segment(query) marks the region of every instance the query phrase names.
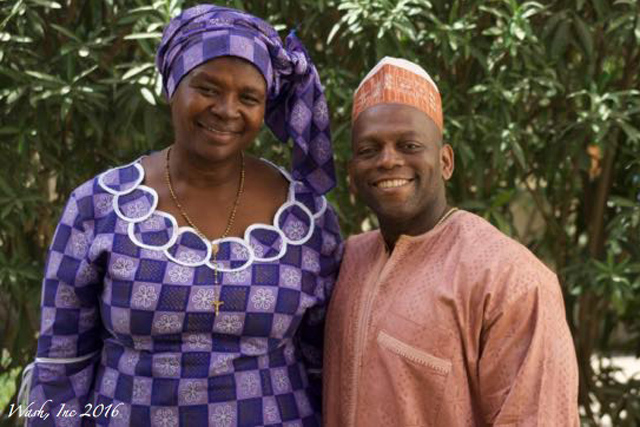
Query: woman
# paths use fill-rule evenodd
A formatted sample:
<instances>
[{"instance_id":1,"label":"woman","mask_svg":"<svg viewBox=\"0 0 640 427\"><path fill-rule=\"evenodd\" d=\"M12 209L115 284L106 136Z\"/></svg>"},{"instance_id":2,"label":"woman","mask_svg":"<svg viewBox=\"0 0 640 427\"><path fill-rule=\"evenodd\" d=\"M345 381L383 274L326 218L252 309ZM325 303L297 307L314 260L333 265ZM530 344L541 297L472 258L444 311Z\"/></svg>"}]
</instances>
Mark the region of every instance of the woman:
<instances>
[{"instance_id":1,"label":"woman","mask_svg":"<svg viewBox=\"0 0 640 427\"><path fill-rule=\"evenodd\" d=\"M37 410L43 402L49 417L33 417L28 420L35 425L128 425L133 422L160 426L239 425L319 425L318 384L313 375L320 367L323 310L336 275L342 247L336 217L323 196L335 183L326 103L315 67L293 33L283 46L275 30L263 21L238 10L207 5L190 8L168 23L156 58L171 109L176 141L166 149L104 173L75 189L68 203L52 242L43 286L41 331L29 400ZM245 154L259 132L263 119L280 140L294 140L292 173Z\"/></svg>"}]
</instances>

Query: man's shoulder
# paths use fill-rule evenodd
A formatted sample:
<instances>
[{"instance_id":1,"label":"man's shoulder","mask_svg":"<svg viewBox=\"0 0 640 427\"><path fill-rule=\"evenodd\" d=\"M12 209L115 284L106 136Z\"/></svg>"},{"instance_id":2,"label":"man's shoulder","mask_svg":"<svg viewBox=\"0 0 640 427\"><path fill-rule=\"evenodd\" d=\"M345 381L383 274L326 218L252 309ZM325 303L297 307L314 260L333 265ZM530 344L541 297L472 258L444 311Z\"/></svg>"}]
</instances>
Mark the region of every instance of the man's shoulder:
<instances>
[{"instance_id":1,"label":"man's shoulder","mask_svg":"<svg viewBox=\"0 0 640 427\"><path fill-rule=\"evenodd\" d=\"M477 215L469 212L463 211L460 219L457 223L454 230L456 242L464 248L465 254L483 258L489 265L528 261L538 264L544 265L526 246L498 229L488 221Z\"/></svg>"},{"instance_id":2,"label":"man's shoulder","mask_svg":"<svg viewBox=\"0 0 640 427\"><path fill-rule=\"evenodd\" d=\"M461 263L470 271L475 271L480 273L478 277L483 279L486 291L491 292L500 291L502 287L512 296L527 290L531 290L540 286L557 286L557 278L554 272L524 245L501 231L484 219L472 213L464 212L464 218L458 221L455 239L459 246L457 251L460 255Z\"/></svg>"},{"instance_id":3,"label":"man's shoulder","mask_svg":"<svg viewBox=\"0 0 640 427\"><path fill-rule=\"evenodd\" d=\"M362 260L373 260L378 252L382 243L382 239L379 230L373 230L348 237L345 244L343 263L348 261L352 261L358 264L362 262Z\"/></svg>"},{"instance_id":4,"label":"man's shoulder","mask_svg":"<svg viewBox=\"0 0 640 427\"><path fill-rule=\"evenodd\" d=\"M373 230L349 236L347 243L354 246L362 246L367 245L367 246L375 244L378 240L380 234L379 230Z\"/></svg>"}]
</instances>

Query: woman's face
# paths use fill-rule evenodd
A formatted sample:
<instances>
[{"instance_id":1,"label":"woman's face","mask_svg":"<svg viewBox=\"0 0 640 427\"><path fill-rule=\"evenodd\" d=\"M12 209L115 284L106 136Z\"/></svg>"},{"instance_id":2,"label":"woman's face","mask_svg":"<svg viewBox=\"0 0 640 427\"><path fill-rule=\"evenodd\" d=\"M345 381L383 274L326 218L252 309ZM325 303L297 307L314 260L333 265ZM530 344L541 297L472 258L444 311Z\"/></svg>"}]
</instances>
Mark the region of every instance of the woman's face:
<instances>
[{"instance_id":1,"label":"woman's face","mask_svg":"<svg viewBox=\"0 0 640 427\"><path fill-rule=\"evenodd\" d=\"M181 81L171 100L172 121L177 145L209 161L218 161L226 159L249 146L255 139L261 127L264 118L267 92L266 83L262 75L254 65L247 61L236 57L220 57L211 60L193 69Z\"/></svg>"}]
</instances>

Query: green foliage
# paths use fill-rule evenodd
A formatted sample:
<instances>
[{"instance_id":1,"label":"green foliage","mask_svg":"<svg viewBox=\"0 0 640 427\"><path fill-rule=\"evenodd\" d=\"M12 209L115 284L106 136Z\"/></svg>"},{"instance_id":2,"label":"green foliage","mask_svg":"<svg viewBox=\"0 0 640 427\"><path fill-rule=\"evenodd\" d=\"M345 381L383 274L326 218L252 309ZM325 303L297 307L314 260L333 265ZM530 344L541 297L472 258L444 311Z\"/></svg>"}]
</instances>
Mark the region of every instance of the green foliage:
<instances>
[{"instance_id":1,"label":"green foliage","mask_svg":"<svg viewBox=\"0 0 640 427\"><path fill-rule=\"evenodd\" d=\"M456 171L448 189L454 204L480 214L525 244L557 271L566 297L568 318L575 338L581 369L581 402L585 409L585 423L598 423L604 413L617 425L640 424L640 393L637 380L622 384L610 369L592 370L591 355L622 351L640 353L640 211L638 195L640 188L640 14L636 0L563 0L545 2L506 0L477 1L447 0L323 0L227 1L217 3L244 9L268 20L280 30L297 27L320 71L332 111L334 140L340 184L331 197L339 212L345 235L376 223L369 212L349 195L345 173L349 152L349 120L352 92L364 75L383 55L400 56L421 63L434 77L443 95L446 141L452 144L457 156ZM127 162L147 151L164 147L172 141L168 111L154 66L154 53L164 24L181 9L195 3L180 0L84 1L0 0L0 134L3 152L0 180L0 346L12 355L11 367L22 366L33 356L42 270L47 246L66 197L74 187L107 167ZM265 130L254 147L255 153L286 164L289 152ZM593 402L600 405L600 414L591 413ZM615 339L623 329L625 339Z\"/></svg>"},{"instance_id":2,"label":"green foliage","mask_svg":"<svg viewBox=\"0 0 640 427\"><path fill-rule=\"evenodd\" d=\"M3 349L0 355L0 368L2 368L2 373L0 373L0 417L5 412L5 408L8 407L15 392L17 387L16 380L21 370L21 367L15 367L11 369L7 369L11 363L11 359L6 349Z\"/></svg>"}]
</instances>

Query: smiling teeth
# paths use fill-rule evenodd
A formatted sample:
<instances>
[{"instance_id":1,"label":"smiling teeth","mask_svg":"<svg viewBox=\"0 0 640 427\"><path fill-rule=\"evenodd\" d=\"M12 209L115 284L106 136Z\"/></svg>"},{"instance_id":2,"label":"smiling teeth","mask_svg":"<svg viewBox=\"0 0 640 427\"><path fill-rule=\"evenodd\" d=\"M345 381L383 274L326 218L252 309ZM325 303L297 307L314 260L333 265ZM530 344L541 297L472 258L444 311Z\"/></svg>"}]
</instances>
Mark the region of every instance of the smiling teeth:
<instances>
[{"instance_id":1,"label":"smiling teeth","mask_svg":"<svg viewBox=\"0 0 640 427\"><path fill-rule=\"evenodd\" d=\"M378 188L392 188L399 187L405 185L409 183L409 180L403 179L396 179L392 180L382 181L376 184Z\"/></svg>"},{"instance_id":2,"label":"smiling teeth","mask_svg":"<svg viewBox=\"0 0 640 427\"><path fill-rule=\"evenodd\" d=\"M232 132L226 131L222 131L211 127L204 124L201 124L204 128L212 132L220 134L227 134Z\"/></svg>"},{"instance_id":3,"label":"smiling teeth","mask_svg":"<svg viewBox=\"0 0 640 427\"><path fill-rule=\"evenodd\" d=\"M225 133L218 130L211 127L205 125L204 127L208 130L212 132L219 133Z\"/></svg>"}]
</instances>

